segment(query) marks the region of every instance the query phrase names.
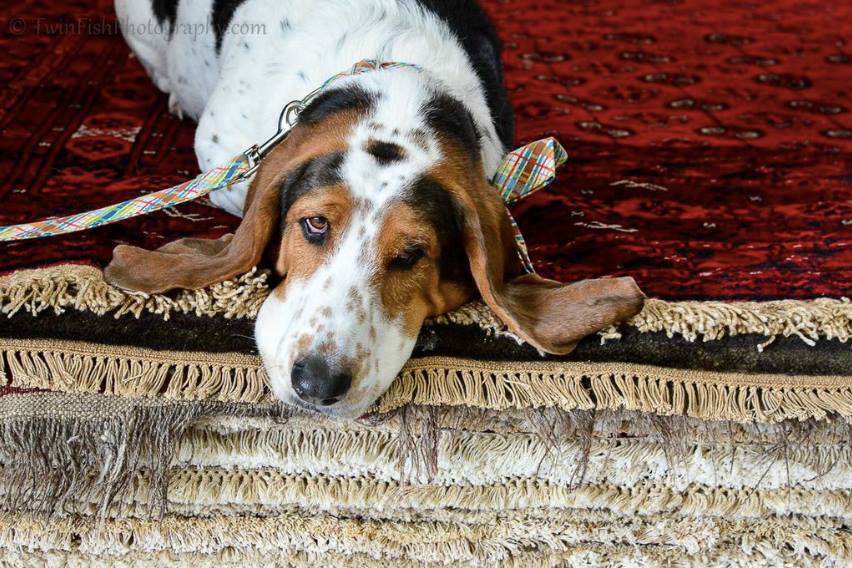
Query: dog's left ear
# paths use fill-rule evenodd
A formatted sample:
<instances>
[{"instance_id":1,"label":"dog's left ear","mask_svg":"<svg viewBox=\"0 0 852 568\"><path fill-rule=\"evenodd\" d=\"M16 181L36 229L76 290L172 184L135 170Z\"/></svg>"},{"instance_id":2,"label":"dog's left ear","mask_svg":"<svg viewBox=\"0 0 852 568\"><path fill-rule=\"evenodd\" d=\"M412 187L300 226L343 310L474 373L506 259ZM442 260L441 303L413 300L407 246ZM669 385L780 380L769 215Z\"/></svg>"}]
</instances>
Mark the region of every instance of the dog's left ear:
<instances>
[{"instance_id":1,"label":"dog's left ear","mask_svg":"<svg viewBox=\"0 0 852 568\"><path fill-rule=\"evenodd\" d=\"M570 284L564 284L532 274L525 274L518 256L511 222L499 195L493 188L486 186L473 191L460 191L456 196L461 203L464 217L463 239L473 278L484 301L513 332L540 350L556 354L569 353L580 339L636 314L642 309L645 297L631 277L586 280Z\"/></svg>"}]
</instances>

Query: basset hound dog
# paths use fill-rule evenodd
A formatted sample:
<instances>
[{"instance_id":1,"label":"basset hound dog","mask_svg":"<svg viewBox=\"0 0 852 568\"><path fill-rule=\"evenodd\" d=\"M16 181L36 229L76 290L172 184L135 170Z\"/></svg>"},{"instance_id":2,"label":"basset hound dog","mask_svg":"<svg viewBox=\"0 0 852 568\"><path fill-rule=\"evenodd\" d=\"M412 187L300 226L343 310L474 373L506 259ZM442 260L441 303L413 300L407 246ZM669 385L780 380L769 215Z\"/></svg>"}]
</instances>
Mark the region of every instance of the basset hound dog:
<instances>
[{"instance_id":1,"label":"basset hound dog","mask_svg":"<svg viewBox=\"0 0 852 568\"><path fill-rule=\"evenodd\" d=\"M202 171L218 165L274 134L282 107L316 90L330 77L364 59L407 64L341 78L314 97L284 140L264 159L252 181L210 194L213 204L243 218L235 233L216 240L182 239L154 251L119 245L105 276L123 289L157 293L179 288L196 289L237 276L260 264L270 269L275 285L256 318L256 341L275 396L289 404L339 417L360 417L389 386L411 354L423 322L480 296L509 329L542 352L567 354L582 337L638 313L645 298L631 278L608 278L563 284L525 273L518 257L511 222L501 198L488 183L513 139L513 118L502 76L497 36L489 20L474 0L116 0L116 9L127 42L158 87L169 95L171 108L197 121L195 149Z\"/></svg>"}]
</instances>

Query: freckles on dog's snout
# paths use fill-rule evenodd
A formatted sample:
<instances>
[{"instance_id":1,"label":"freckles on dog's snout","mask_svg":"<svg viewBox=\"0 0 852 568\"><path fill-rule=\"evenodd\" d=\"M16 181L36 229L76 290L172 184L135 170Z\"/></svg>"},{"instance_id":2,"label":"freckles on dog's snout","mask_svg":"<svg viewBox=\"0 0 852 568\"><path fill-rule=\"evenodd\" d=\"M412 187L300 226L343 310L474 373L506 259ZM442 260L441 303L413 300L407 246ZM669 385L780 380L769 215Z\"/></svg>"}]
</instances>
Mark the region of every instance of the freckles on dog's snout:
<instances>
[{"instance_id":1,"label":"freckles on dog's snout","mask_svg":"<svg viewBox=\"0 0 852 568\"><path fill-rule=\"evenodd\" d=\"M300 399L309 404L317 406L331 406L344 398L352 384L352 375L350 371L335 365L322 356L313 354L302 357L294 363L291 373L291 381L293 390Z\"/></svg>"}]
</instances>

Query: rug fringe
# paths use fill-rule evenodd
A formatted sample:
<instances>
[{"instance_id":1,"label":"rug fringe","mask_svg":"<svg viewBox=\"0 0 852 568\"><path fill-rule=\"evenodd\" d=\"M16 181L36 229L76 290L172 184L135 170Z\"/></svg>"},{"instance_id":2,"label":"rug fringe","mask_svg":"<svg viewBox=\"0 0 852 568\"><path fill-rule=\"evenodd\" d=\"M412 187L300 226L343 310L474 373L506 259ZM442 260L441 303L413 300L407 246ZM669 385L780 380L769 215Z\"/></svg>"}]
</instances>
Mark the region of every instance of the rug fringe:
<instances>
[{"instance_id":1,"label":"rug fringe","mask_svg":"<svg viewBox=\"0 0 852 568\"><path fill-rule=\"evenodd\" d=\"M408 404L439 406L469 406L494 410L555 407L565 410L627 409L664 415L683 415L708 420L732 420L738 422L775 422L787 419L826 418L833 413L848 419L852 414L852 387L846 377L774 375L755 375L672 369L642 365L611 363L516 363L476 361L446 358L424 358L410 361L376 406L376 412L387 412Z\"/></svg>"},{"instance_id":2,"label":"rug fringe","mask_svg":"<svg viewBox=\"0 0 852 568\"><path fill-rule=\"evenodd\" d=\"M658 299L647 299L641 312L622 324L636 328L640 332L664 332L670 338L679 335L689 342L717 340L743 334L756 334L765 336L768 340L756 345L757 350L761 352L779 337L796 336L811 347L821 339L848 342L852 336L852 302L846 297L838 299L824 298L812 300L787 300L760 302L723 302L715 301L671 302ZM512 333L483 302L475 301L433 320L437 323L452 323L462 325L477 325L495 336L514 338L520 344L521 339ZM601 343L622 338L619 326L611 326L599 332Z\"/></svg>"},{"instance_id":3,"label":"rug fringe","mask_svg":"<svg viewBox=\"0 0 852 568\"><path fill-rule=\"evenodd\" d=\"M104 514L118 495L122 494L134 475L144 466L152 479L151 486L163 488L147 499L153 510L165 511L165 482L176 440L192 419L204 412L201 406L137 408L127 415L91 421L57 418L11 419L0 422L0 442L3 454L3 482L6 489L2 503L7 510L27 510L50 514L61 512L73 501L84 494L94 499L100 512Z\"/></svg>"},{"instance_id":4,"label":"rug fringe","mask_svg":"<svg viewBox=\"0 0 852 568\"><path fill-rule=\"evenodd\" d=\"M694 446L720 444L750 444L777 445L785 436L806 439L810 444L827 446L849 444L852 439L852 424L842 420L805 421L768 423L719 421L707 421L685 416L659 416L630 410L568 411L557 408L494 410L464 406L444 407L437 408L437 426L440 430L495 434L526 434L539 436L551 443L561 440L589 437L602 438L615 434L618 438L653 441L659 444L663 439L655 420L660 419L668 423L665 429L675 433L683 444ZM312 432L318 429L344 433L396 434L400 427L400 413L392 412L375 420L371 414L354 421L345 421L309 413L293 413L284 424L263 418L219 416L200 419L193 428L223 436L240 435L244 433ZM575 419L575 415L594 415L593 421Z\"/></svg>"},{"instance_id":5,"label":"rug fringe","mask_svg":"<svg viewBox=\"0 0 852 568\"><path fill-rule=\"evenodd\" d=\"M173 294L148 294L124 291L109 284L104 280L102 271L94 267L79 265L63 265L44 269L24 270L0 277L0 312L10 317L21 310L35 315L48 309L59 315L69 308L101 315L112 312L115 318L130 314L138 318L144 312L159 314L167 321L173 313L185 313L200 316L221 316L227 318L254 318L268 293L267 274L255 269L233 280L222 282L200 290L182 290Z\"/></svg>"},{"instance_id":6,"label":"rug fringe","mask_svg":"<svg viewBox=\"0 0 852 568\"><path fill-rule=\"evenodd\" d=\"M243 518L185 519L170 516L158 522L128 521L56 520L52 526L26 515L0 515L0 547L7 550L74 551L96 557L123 560L141 553L155 555L164 550L185 554L206 553L217 559L232 558L224 565L241 564L238 559L257 554L280 554L289 559L293 555L306 554L314 558L317 566L336 555L380 559L395 565L400 562L491 564L514 561L529 567L529 561L571 553L587 557L597 550L610 560L621 548L657 552L660 559L688 558L693 555L717 554L723 551L739 552L741 558L754 560L778 555L773 549L754 550L750 542L773 542L779 549L808 551L808 557L821 556L840 561L848 558L852 536L838 523L815 524L812 519L685 519L667 515L651 515L633 520L616 532L605 527L624 521L615 516L589 513L570 516L556 513L554 522L520 518L489 524L434 523L427 519L382 522L299 512L280 518Z\"/></svg>"},{"instance_id":7,"label":"rug fringe","mask_svg":"<svg viewBox=\"0 0 852 568\"><path fill-rule=\"evenodd\" d=\"M796 336L811 347L822 338L847 342L852 338L852 302L847 298L835 299L821 298L809 301L788 300L761 302L669 302L652 299L647 301L643 310L626 323L643 332L665 332L669 338L679 334L689 341L710 341L748 333L764 335L770 340L758 345L760 352L776 338Z\"/></svg>"},{"instance_id":8,"label":"rug fringe","mask_svg":"<svg viewBox=\"0 0 852 568\"><path fill-rule=\"evenodd\" d=\"M825 419L831 415L852 418L852 388L847 377L829 376L762 375L674 369L626 363L542 362L515 362L481 361L439 357L411 359L372 410L382 415L410 404L422 406L466 406L495 410L556 407L565 410L627 409L664 415L683 415L708 420L732 420L738 422L775 422L788 419ZM172 352L77 342L53 342L45 340L0 340L0 356L19 387L76 393L98 393L137 397L156 396L172 400L194 400L256 403L271 400L265 373L258 358L234 353L206 353Z\"/></svg>"},{"instance_id":9,"label":"rug fringe","mask_svg":"<svg viewBox=\"0 0 852 568\"><path fill-rule=\"evenodd\" d=\"M62 265L43 269L23 270L0 277L0 313L10 316L22 310L35 315L48 309L60 314L67 308L92 312L101 315L112 312L116 318L128 314L138 317L144 312L159 314L166 320L173 313L190 313L202 316L223 316L229 318L254 318L269 292L266 273L254 269L236 279L220 283L201 290L185 290L174 293L149 295L124 291L107 284L98 268L79 265ZM648 299L642 312L625 323L643 332L664 332L670 337L679 335L690 341L709 341L742 334L760 334L768 339L756 347L761 351L778 337L796 336L809 345L823 339L845 342L852 338L852 302L847 298L812 300L786 300L762 302L669 302L657 299ZM480 300L428 321L427 325L453 324L476 325L490 333L520 341ZM602 341L621 338L617 327L610 327L600 333Z\"/></svg>"},{"instance_id":10,"label":"rug fringe","mask_svg":"<svg viewBox=\"0 0 852 568\"><path fill-rule=\"evenodd\" d=\"M170 469L155 475L148 469L132 471L122 481L120 494L113 494L89 478L61 495L62 500L46 500L23 480L26 492L17 488L17 472L4 467L0 491L8 511L58 512L53 518L83 513L103 518L152 517L152 512L171 510L172 506L188 507L220 514L230 507L238 514L279 516L282 512L297 509L316 512L351 513L403 519L413 511L441 522L471 514L503 514L521 511L553 511L603 511L626 516L672 514L687 517L723 516L731 519L788 516L830 518L852 521L852 495L845 484L837 489L814 489L791 487L771 489L737 488L690 483L680 488L658 481L641 481L625 486L603 482L574 485L537 478L511 477L494 484L474 485L457 482L420 484L381 480L368 476L331 475L306 472L295 474L273 469L238 469L190 466ZM37 489L48 487L40 480Z\"/></svg>"},{"instance_id":11,"label":"rug fringe","mask_svg":"<svg viewBox=\"0 0 852 568\"><path fill-rule=\"evenodd\" d=\"M725 489L742 493L791 490L818 492L845 488L852 462L847 430L825 437L830 423L811 421L762 427L767 436L760 442L736 443L732 437L670 446L662 429L639 415L620 412L621 419L584 438L583 430L553 429L554 440L546 433L461 431L443 421L441 412L421 423L395 419L376 429L354 424L349 427L311 416L293 416L281 405L167 402L95 395L44 393L34 400L26 395L10 395L1 399L5 418L0 427L0 495L6 495L5 507L57 513L83 498L97 506L88 513L104 515L114 501L164 505L171 474L179 475L192 498L169 497L172 504L191 505L201 494L200 506L243 504L315 506L322 497L321 488L342 478L373 485L362 495L365 507L390 486L403 493L420 488L428 494L452 486L466 496L468 492L497 491L501 484L572 489L581 486L635 488L643 484L691 494L693 485L715 486L719 471L727 471ZM263 496L243 501L236 497L214 497L266 491L294 484L306 484L296 501L267 502ZM211 428L210 421L226 416L241 421L250 416L256 422L252 429L226 433ZM434 454L434 470L418 467L419 454ZM684 421L670 416L666 431L679 432ZM636 421L630 437L624 438L625 425ZM479 511L484 503L477 501L469 506ZM562 412L565 424L574 413ZM394 506L386 502L379 510Z\"/></svg>"},{"instance_id":12,"label":"rug fringe","mask_svg":"<svg viewBox=\"0 0 852 568\"><path fill-rule=\"evenodd\" d=\"M435 471L429 475L414 476L402 432L374 431L340 431L332 426L317 425L314 430L288 429L244 432L222 435L208 430L192 428L180 439L174 462L184 467L239 469L270 468L283 473L336 475L399 482L447 484L493 484L516 478L534 478L570 485L607 483L627 487L643 481L655 481L683 491L692 483L712 485L718 482L718 471L726 471L727 486L734 489L795 487L805 489L828 489L844 487L852 475L852 447L849 443L817 444L808 436L808 443L790 441L786 446L781 432L769 443L732 444L726 440L708 444L683 444L682 448L669 451L652 431L643 439L589 437L588 448L582 436L562 437L551 442L541 435L528 433L489 433L448 430L437 431ZM424 445L422 430L415 433L414 445ZM581 467L585 472L582 477L576 473Z\"/></svg>"},{"instance_id":13,"label":"rug fringe","mask_svg":"<svg viewBox=\"0 0 852 568\"><path fill-rule=\"evenodd\" d=\"M59 342L44 349L32 349L4 346L4 340L0 339L0 359L4 359L9 374L15 377L15 386L73 393L98 393L134 397L160 397L170 400L196 400L255 403L269 399L265 373L257 358L234 353L221 354L153 351L136 352L134 348L110 350L108 346ZM0 374L4 365L0 361Z\"/></svg>"},{"instance_id":14,"label":"rug fringe","mask_svg":"<svg viewBox=\"0 0 852 568\"><path fill-rule=\"evenodd\" d=\"M200 506L235 505L281 508L298 506L310 511L334 511L366 509L402 514L408 511L430 512L448 509L497 512L509 510L548 509L604 510L623 515L671 513L687 516L707 516L724 515L732 517L763 518L774 515L825 516L852 520L852 494L845 488L833 490L817 490L797 488L769 489L739 489L691 484L683 491L657 481L642 481L627 487L604 483L572 486L533 478L509 478L498 484L478 485L452 484L447 485L381 481L368 477L354 477L313 474L290 474L272 469L239 470L189 467L170 471L167 502ZM137 475L124 497L143 503L148 503L148 483L144 475Z\"/></svg>"},{"instance_id":15,"label":"rug fringe","mask_svg":"<svg viewBox=\"0 0 852 568\"><path fill-rule=\"evenodd\" d=\"M114 503L122 500L143 472L148 491L144 503L149 506L148 515L165 513L168 480L178 442L193 422L204 416L246 416L286 418L290 411L281 405L241 405L205 402L199 403L148 401L134 401L119 397L41 393L35 400L29 395L10 394L0 398L4 419L0 421L0 456L2 488L1 507L9 511L24 510L53 515L61 514L82 496L95 506L95 514L103 517Z\"/></svg>"},{"instance_id":16,"label":"rug fringe","mask_svg":"<svg viewBox=\"0 0 852 568\"><path fill-rule=\"evenodd\" d=\"M773 568L779 566L795 566L799 568L824 568L828 566L845 566L844 561L849 556L825 555L820 551L837 549L843 553L849 549L848 543L833 536L802 532L793 537L785 538L781 536L769 546L754 546L760 542L761 534L743 533L744 542L740 544L722 544L699 554L685 553L668 545L600 544L561 545L561 552L548 551L532 552L521 550L498 562L480 562L484 565L498 564L503 568L550 568L554 566L579 566L586 567L609 566L741 566ZM120 555L94 556L75 548L44 551L34 548L10 547L0 559L0 566L43 568L66 566L93 568L113 568L138 567L159 568L168 567L219 568L223 566L286 566L290 568L315 568L320 565L341 568L420 568L424 566L439 566L443 568L466 568L477 563L448 561L434 563L421 559L414 560L378 558L367 554L326 551L319 553L291 550L275 551L229 548L215 553L178 551L128 552Z\"/></svg>"}]
</instances>

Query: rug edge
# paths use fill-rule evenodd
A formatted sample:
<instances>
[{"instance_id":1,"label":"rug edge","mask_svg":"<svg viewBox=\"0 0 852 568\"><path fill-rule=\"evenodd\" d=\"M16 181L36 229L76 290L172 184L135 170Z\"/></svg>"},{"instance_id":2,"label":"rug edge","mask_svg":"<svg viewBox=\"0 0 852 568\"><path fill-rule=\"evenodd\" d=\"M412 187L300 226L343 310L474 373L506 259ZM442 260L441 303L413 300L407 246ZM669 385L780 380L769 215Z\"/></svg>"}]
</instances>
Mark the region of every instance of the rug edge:
<instances>
[{"instance_id":1,"label":"rug edge","mask_svg":"<svg viewBox=\"0 0 852 568\"><path fill-rule=\"evenodd\" d=\"M0 312L10 317L20 311L35 315L48 309L58 314L70 309L120 317L128 314L138 318L143 312L160 314L166 321L173 312L230 318L254 318L268 293L267 274L255 268L237 278L198 290L184 290L169 294L146 294L121 290L106 282L100 269L88 265L67 264L35 269L23 270L0 276ZM796 336L810 346L823 339L845 342L852 339L852 301L845 297L808 300L777 300L762 302L685 301L673 302L652 298L647 300L643 311L624 323L642 332L664 332L670 337L679 335L691 342L717 340L725 337L750 333L765 336L768 340L758 346L759 351L779 337ZM428 321L427 325L453 324L476 325L490 333L517 339L481 301L474 301L454 311ZM620 339L618 328L614 326L600 332L602 341Z\"/></svg>"},{"instance_id":2,"label":"rug edge","mask_svg":"<svg viewBox=\"0 0 852 568\"><path fill-rule=\"evenodd\" d=\"M427 357L410 360L371 411L383 415L410 404L418 406L463 406L494 410L558 407L563 410L627 409L667 416L683 415L706 420L732 420L738 422L776 422L787 419L824 419L832 415L852 419L852 375L823 375L752 374L671 368L625 363L479 361L447 357ZM0 339L0 381L6 383L14 376L14 386L72 393L98 393L139 398L254 403L271 401L266 376L258 358L228 353L164 352L150 349L66 341Z\"/></svg>"}]
</instances>

